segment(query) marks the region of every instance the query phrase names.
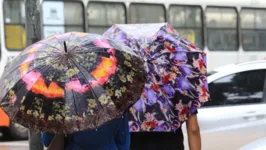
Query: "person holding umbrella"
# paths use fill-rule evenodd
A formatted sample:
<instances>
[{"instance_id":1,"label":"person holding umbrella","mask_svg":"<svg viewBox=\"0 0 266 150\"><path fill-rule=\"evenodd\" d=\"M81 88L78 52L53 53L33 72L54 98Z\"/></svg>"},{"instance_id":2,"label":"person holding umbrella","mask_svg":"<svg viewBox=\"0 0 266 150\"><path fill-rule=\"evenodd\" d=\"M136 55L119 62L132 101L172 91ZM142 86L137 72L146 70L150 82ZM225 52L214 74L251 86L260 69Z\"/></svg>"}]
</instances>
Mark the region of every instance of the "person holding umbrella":
<instances>
[{"instance_id":1,"label":"person holding umbrella","mask_svg":"<svg viewBox=\"0 0 266 150\"><path fill-rule=\"evenodd\" d=\"M61 140L64 140L63 144L65 150L129 150L130 148L130 136L128 122L128 115L126 112L122 117L111 121L94 130L89 130L78 132L63 136L61 136ZM49 147L55 137L55 135L50 133L42 133L42 143L43 143L45 147ZM51 146L49 150L52 150ZM59 150L57 149L53 148L55 149L53 150Z\"/></svg>"},{"instance_id":2,"label":"person holding umbrella","mask_svg":"<svg viewBox=\"0 0 266 150\"><path fill-rule=\"evenodd\" d=\"M40 41L28 47L24 51L5 67L5 70L0 80L0 105L12 121L20 124L36 132L43 132L42 136L44 145L48 146L48 150L75 150L79 149L116 150L125 150L129 149L129 143L128 118L125 114L128 110L138 99L142 92L146 78L143 62L135 53L130 51L129 48L120 43L100 35L76 32L64 33L66 34L55 35Z\"/></svg>"},{"instance_id":3,"label":"person holding umbrella","mask_svg":"<svg viewBox=\"0 0 266 150\"><path fill-rule=\"evenodd\" d=\"M129 47L143 59L147 78L143 92L141 96L134 106L130 108L129 119L129 126L132 133L131 150L142 150L146 149L161 150L184 150L182 129L181 129L182 123L186 122L187 124L189 143L191 150L201 150L201 144L199 126L197 120L197 109L209 100L209 96L206 72L206 54L172 28L171 24L165 23L153 24L120 24L114 25L103 34L107 37L118 40Z\"/></svg>"}]
</instances>

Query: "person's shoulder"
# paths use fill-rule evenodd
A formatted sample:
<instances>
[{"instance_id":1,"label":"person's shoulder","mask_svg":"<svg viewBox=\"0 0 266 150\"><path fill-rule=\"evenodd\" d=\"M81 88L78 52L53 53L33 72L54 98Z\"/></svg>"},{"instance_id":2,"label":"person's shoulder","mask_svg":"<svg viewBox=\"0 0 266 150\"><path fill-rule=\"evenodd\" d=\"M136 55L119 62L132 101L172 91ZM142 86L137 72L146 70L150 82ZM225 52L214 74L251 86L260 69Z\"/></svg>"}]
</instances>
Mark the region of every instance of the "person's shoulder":
<instances>
[{"instance_id":1,"label":"person's shoulder","mask_svg":"<svg viewBox=\"0 0 266 150\"><path fill-rule=\"evenodd\" d=\"M109 128L119 126L125 122L129 123L128 122L127 118L127 114L123 114L123 115L117 118L111 120L102 125L101 128Z\"/></svg>"},{"instance_id":2,"label":"person's shoulder","mask_svg":"<svg viewBox=\"0 0 266 150\"><path fill-rule=\"evenodd\" d=\"M123 122L128 120L128 113L126 112L119 117L113 120L115 122Z\"/></svg>"}]
</instances>

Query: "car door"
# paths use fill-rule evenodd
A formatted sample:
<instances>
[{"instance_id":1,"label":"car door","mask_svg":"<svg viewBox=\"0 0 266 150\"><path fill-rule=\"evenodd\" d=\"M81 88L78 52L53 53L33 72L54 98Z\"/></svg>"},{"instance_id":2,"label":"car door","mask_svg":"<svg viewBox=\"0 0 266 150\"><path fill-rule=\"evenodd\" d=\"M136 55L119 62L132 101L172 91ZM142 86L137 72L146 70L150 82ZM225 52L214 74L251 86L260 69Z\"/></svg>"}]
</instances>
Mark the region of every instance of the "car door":
<instances>
[{"instance_id":1,"label":"car door","mask_svg":"<svg viewBox=\"0 0 266 150\"><path fill-rule=\"evenodd\" d=\"M266 126L266 104L264 103L263 92L266 70L254 70L252 71L248 71L231 74L217 79L211 83L209 83L209 88L212 101L206 103L198 112L198 119L201 130L202 142L202 150L236 150L245 145L251 142L261 138L265 136Z\"/></svg>"}]
</instances>

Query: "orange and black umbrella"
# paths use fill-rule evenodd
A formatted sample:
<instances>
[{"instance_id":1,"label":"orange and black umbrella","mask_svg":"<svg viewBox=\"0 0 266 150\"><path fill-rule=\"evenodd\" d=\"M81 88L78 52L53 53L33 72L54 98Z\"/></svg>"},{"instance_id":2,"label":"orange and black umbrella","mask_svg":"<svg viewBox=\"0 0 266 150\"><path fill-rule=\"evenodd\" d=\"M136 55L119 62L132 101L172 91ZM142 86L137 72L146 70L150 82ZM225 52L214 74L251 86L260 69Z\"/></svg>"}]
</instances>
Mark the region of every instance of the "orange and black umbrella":
<instances>
[{"instance_id":1,"label":"orange and black umbrella","mask_svg":"<svg viewBox=\"0 0 266 150\"><path fill-rule=\"evenodd\" d=\"M35 131L39 131L55 133L70 133L83 130L96 128L105 123L120 116L131 106L137 101L143 89L145 80L143 63L135 54L129 51L127 47L110 39L94 34L72 32L53 36L32 45L27 48L9 64L5 67L5 71L0 80L0 105L3 109L13 121L23 125Z\"/></svg>"}]
</instances>

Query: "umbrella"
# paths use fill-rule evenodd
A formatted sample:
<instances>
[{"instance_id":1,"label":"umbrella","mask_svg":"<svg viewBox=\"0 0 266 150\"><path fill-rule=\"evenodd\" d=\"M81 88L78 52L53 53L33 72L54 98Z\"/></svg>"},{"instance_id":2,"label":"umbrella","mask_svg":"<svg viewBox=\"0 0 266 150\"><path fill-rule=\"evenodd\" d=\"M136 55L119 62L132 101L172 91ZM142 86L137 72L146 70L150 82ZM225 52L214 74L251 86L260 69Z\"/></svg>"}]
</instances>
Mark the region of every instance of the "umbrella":
<instances>
[{"instance_id":1,"label":"umbrella","mask_svg":"<svg viewBox=\"0 0 266 150\"><path fill-rule=\"evenodd\" d=\"M131 132L147 131L164 132L174 131L180 128L181 124L202 105L209 100L209 95L206 74L206 54L200 50L194 45L183 37L173 29L171 25L167 23L161 23L157 24L133 24L123 25L125 24L114 25L104 33L104 36L118 40L130 47L132 51L136 52L145 62L144 64L147 75L147 80L141 96L137 103L130 109L129 123Z\"/></svg>"},{"instance_id":2,"label":"umbrella","mask_svg":"<svg viewBox=\"0 0 266 150\"><path fill-rule=\"evenodd\" d=\"M145 80L143 62L132 52L124 45L100 35L72 32L59 35L52 36L28 47L17 57L9 64L5 67L5 71L0 80L0 105L11 119L11 120L31 129L37 131L56 133L65 133L65 134L88 129L94 129L107 122L120 116L137 101L142 92Z\"/></svg>"}]
</instances>

